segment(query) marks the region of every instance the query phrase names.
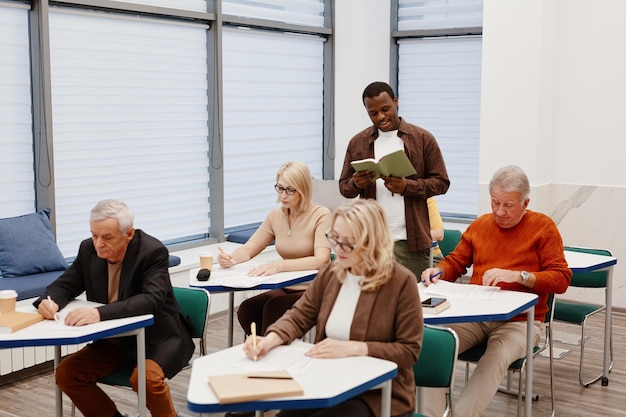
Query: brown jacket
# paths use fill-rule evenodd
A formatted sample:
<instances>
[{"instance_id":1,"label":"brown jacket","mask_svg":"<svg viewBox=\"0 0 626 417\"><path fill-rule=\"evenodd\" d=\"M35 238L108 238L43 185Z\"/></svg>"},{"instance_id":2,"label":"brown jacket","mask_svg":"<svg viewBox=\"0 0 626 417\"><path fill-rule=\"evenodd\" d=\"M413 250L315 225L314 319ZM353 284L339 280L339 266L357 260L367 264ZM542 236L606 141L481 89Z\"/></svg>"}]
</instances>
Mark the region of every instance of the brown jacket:
<instances>
[{"instance_id":1,"label":"brown jacket","mask_svg":"<svg viewBox=\"0 0 626 417\"><path fill-rule=\"evenodd\" d=\"M412 366L417 360L421 348L423 332L423 316L415 276L404 267L396 263L391 280L374 292L362 292L358 301L352 322L350 340L367 342L369 356L390 360L398 364L398 374L392 383L391 416L398 415L415 409L415 387ZM298 301L282 318L268 328L267 332L276 332L282 339L291 341L302 336L313 326L317 326L316 343L326 338L325 327L341 286L341 284L330 269L330 263L321 268L316 278ZM366 392L361 396L376 416L380 416L381 401L380 390Z\"/></svg>"},{"instance_id":2,"label":"brown jacket","mask_svg":"<svg viewBox=\"0 0 626 417\"><path fill-rule=\"evenodd\" d=\"M407 187L403 195L404 199L407 234L407 241L410 253L430 248L432 241L430 230L427 203L429 197L446 193L450 184L444 160L439 147L433 135L424 129L406 122L401 117L397 135L404 141L404 149L417 172L415 175L407 177ZM378 137L378 131L376 126L371 126L353 137L348 144L339 183L339 190L344 197L351 198L357 197L376 199L376 186L375 182L368 184L362 191L356 188L352 179L355 170L351 165L352 161L374 157L374 142Z\"/></svg>"}]
</instances>

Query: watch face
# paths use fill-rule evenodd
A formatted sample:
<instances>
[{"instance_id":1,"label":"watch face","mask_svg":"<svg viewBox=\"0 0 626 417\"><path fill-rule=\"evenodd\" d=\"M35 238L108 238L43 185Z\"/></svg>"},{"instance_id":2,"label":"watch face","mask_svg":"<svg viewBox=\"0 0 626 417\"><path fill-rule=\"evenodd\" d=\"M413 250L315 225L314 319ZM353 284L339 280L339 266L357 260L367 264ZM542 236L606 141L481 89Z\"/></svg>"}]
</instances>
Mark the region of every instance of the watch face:
<instances>
[{"instance_id":1,"label":"watch face","mask_svg":"<svg viewBox=\"0 0 626 417\"><path fill-rule=\"evenodd\" d=\"M522 271L521 274L522 280L525 282L529 277L529 273L525 271Z\"/></svg>"}]
</instances>

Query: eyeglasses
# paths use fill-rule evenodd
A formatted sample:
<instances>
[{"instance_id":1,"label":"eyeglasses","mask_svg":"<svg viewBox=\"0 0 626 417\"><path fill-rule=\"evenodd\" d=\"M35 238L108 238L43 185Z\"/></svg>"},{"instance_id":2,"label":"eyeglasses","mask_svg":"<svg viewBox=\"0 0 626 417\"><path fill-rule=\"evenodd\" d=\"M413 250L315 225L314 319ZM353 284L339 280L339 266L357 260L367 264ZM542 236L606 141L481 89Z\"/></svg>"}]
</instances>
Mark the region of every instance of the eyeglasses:
<instances>
[{"instance_id":1,"label":"eyeglasses","mask_svg":"<svg viewBox=\"0 0 626 417\"><path fill-rule=\"evenodd\" d=\"M330 231L325 233L325 235L331 246L336 247L340 247L342 251L349 253L353 251L355 248L354 246L348 243L339 241L334 237L330 235Z\"/></svg>"},{"instance_id":2,"label":"eyeglasses","mask_svg":"<svg viewBox=\"0 0 626 417\"><path fill-rule=\"evenodd\" d=\"M276 191L276 192L280 194L285 193L290 196L293 196L297 191L295 188L291 187L283 187L280 185L275 183L274 188Z\"/></svg>"}]
</instances>

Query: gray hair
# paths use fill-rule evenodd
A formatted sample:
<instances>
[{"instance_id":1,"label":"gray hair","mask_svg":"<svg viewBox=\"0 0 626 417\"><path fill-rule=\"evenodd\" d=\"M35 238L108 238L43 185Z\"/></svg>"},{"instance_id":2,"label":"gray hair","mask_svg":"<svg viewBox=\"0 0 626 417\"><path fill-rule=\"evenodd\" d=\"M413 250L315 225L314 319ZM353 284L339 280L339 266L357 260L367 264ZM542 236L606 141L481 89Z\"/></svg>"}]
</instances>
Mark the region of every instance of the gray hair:
<instances>
[{"instance_id":1,"label":"gray hair","mask_svg":"<svg viewBox=\"0 0 626 417\"><path fill-rule=\"evenodd\" d=\"M497 187L504 192L520 192L520 203L524 202L529 197L530 191L530 187L528 178L524 172L520 167L513 165L508 165L499 169L494 173L489 185L489 191L491 195L493 189Z\"/></svg>"},{"instance_id":2,"label":"gray hair","mask_svg":"<svg viewBox=\"0 0 626 417\"><path fill-rule=\"evenodd\" d=\"M110 199L99 201L91 211L90 217L90 221L99 221L109 219L117 219L121 233L125 233L133 226L134 220L134 214L128 205L121 201Z\"/></svg>"}]
</instances>

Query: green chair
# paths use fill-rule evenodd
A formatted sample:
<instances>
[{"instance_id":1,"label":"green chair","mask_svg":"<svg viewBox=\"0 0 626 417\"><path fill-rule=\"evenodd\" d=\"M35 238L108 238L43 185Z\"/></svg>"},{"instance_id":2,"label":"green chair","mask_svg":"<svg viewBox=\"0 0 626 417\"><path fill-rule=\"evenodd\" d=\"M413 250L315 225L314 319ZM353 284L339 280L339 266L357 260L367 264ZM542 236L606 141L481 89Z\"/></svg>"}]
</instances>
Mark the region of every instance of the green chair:
<instances>
[{"instance_id":1,"label":"green chair","mask_svg":"<svg viewBox=\"0 0 626 417\"><path fill-rule=\"evenodd\" d=\"M443 241L439 242L439 246L441 250L444 257L454 250L455 247L457 246L461 239L462 233L458 230L450 230L446 229L444 232L444 236Z\"/></svg>"},{"instance_id":2,"label":"green chair","mask_svg":"<svg viewBox=\"0 0 626 417\"><path fill-rule=\"evenodd\" d=\"M552 321L554 317L555 307L555 298L553 294L550 294L548 300L549 310L546 315L544 324L545 330L545 334L543 342L533 348L533 358L548 348L549 352L550 386L551 396L551 417L555 416L554 374L553 355ZM518 400L517 409L517 413L518 417L521 415L523 392L523 376L525 372L526 358L525 356L509 364L506 387L500 387L498 391L511 395L517 396ZM471 348L459 354L459 360L466 362L466 367L465 380L467 383L469 376L469 364L478 362L486 350L486 344L482 344ZM512 376L515 372L519 373L518 387L515 390L512 386ZM533 394L532 401L539 401L539 394Z\"/></svg>"},{"instance_id":3,"label":"green chair","mask_svg":"<svg viewBox=\"0 0 626 417\"><path fill-rule=\"evenodd\" d=\"M580 386L586 387L602 378L603 372L588 380L584 380L584 358L586 338L586 323L588 318L596 314L606 310L606 297L609 290L607 286L608 271L596 271L585 273L574 273L572 276L570 286L581 288L600 288L605 290L605 304L603 305L566 301L561 299L557 299L555 304L554 321L563 322L581 326L579 381ZM612 256L611 252L607 250L575 247L566 247L566 250L592 254ZM609 371L613 368L613 357L612 334L609 335L610 344L610 360ZM602 384L608 386L608 381L603 379ZM611 328L607 330L611 333Z\"/></svg>"},{"instance_id":4,"label":"green chair","mask_svg":"<svg viewBox=\"0 0 626 417\"><path fill-rule=\"evenodd\" d=\"M422 346L418 360L413 367L415 383L418 389L418 398L422 396L419 395L419 387L447 388L446 401L446 408L443 415L444 417L450 415L452 411L452 395L454 376L458 353L458 338L455 332L451 329L443 327L424 325L423 341ZM425 417L423 414L415 413L413 417ZM418 409L422 402L418 399Z\"/></svg>"},{"instance_id":5,"label":"green chair","mask_svg":"<svg viewBox=\"0 0 626 417\"><path fill-rule=\"evenodd\" d=\"M206 342L206 332L208 325L210 302L210 296L209 292L203 289L174 287L174 296L181 309L183 315L189 319L192 325L192 338L199 339L199 344L200 356L204 356L206 353L207 340ZM114 386L118 386L131 388L130 380L134 367L130 366L119 369L99 380L98 383ZM75 407L72 403L71 416L75 417Z\"/></svg>"}]
</instances>

